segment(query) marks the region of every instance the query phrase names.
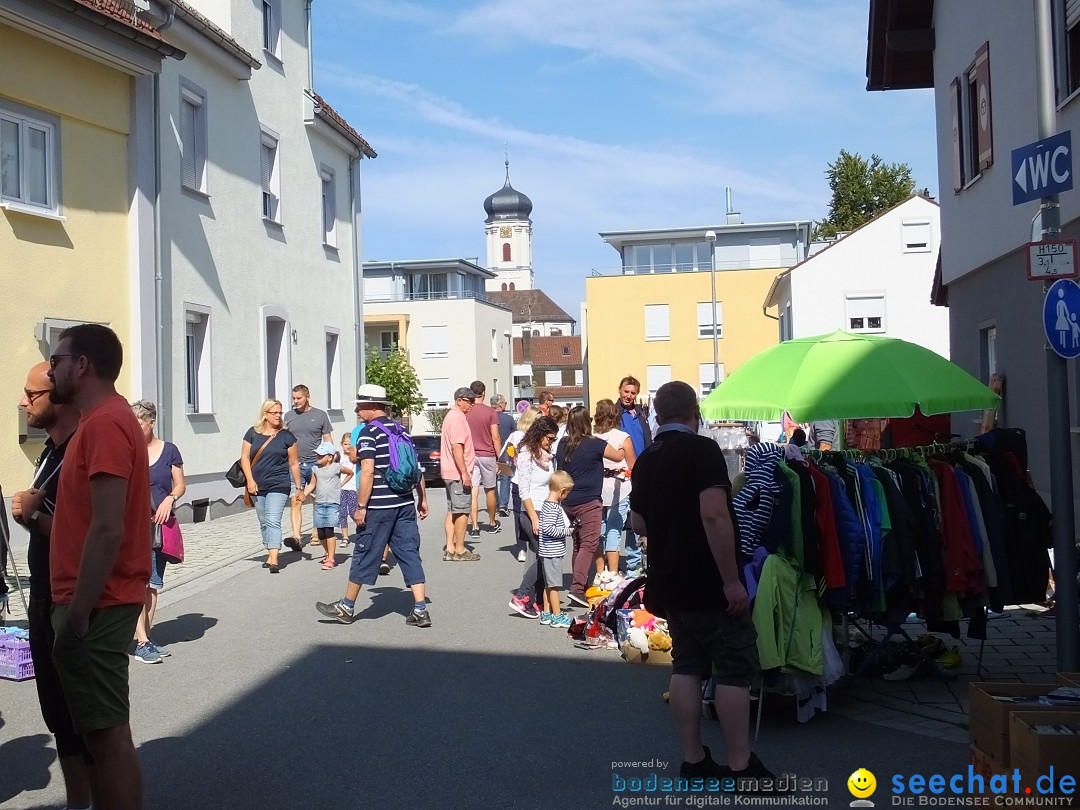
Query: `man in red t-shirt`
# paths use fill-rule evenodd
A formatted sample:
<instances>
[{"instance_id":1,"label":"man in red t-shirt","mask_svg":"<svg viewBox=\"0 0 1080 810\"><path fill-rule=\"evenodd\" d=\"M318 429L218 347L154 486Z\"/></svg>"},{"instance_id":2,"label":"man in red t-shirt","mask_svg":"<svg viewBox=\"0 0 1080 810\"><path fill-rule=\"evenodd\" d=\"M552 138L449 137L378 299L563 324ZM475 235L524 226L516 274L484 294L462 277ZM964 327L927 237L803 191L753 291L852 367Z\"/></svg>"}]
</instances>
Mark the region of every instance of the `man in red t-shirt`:
<instances>
[{"instance_id":1,"label":"man in red t-shirt","mask_svg":"<svg viewBox=\"0 0 1080 810\"><path fill-rule=\"evenodd\" d=\"M466 416L473 439L475 460L472 471L472 486L470 520L472 527L470 537L479 537L478 509L479 491L482 486L486 499L486 506L489 517L488 532L497 533L501 527L496 515L497 503L495 488L497 481L497 454L501 444L498 423L498 412L484 402L485 384L477 379L469 385L475 396L475 403Z\"/></svg>"},{"instance_id":2,"label":"man in red t-shirt","mask_svg":"<svg viewBox=\"0 0 1080 810\"><path fill-rule=\"evenodd\" d=\"M76 732L82 734L92 757L99 790L96 797L102 807L140 807L142 803L141 770L129 729L128 650L145 597L151 562L151 507L147 447L138 423L127 401L114 390L124 356L117 334L103 325L84 324L65 329L49 361L53 403L72 405L81 414L77 430L69 442L61 472L50 546L51 585L54 603L52 621L56 636L53 653Z\"/></svg>"}]
</instances>

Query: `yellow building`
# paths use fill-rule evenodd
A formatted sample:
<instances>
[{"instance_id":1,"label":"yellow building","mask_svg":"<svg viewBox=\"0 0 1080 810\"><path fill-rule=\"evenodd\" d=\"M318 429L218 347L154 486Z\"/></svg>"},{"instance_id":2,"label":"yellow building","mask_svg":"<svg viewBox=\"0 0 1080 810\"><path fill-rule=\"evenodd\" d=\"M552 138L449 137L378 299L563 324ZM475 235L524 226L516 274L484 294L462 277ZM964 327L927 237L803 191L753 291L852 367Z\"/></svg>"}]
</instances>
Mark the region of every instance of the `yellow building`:
<instances>
[{"instance_id":1,"label":"yellow building","mask_svg":"<svg viewBox=\"0 0 1080 810\"><path fill-rule=\"evenodd\" d=\"M29 484L44 434L28 429L17 406L30 366L47 358L59 332L68 325L85 322L106 323L118 333L125 347L125 364L117 387L127 395L138 391L146 372L142 349L148 334L152 348L154 303L153 190L155 161L151 88L163 58L184 54L163 42L156 32L115 0L79 0L75 2L0 0L0 309L5 330L4 361L0 370L0 431L5 451L0 453L0 482L6 495Z\"/></svg>"},{"instance_id":2,"label":"yellow building","mask_svg":"<svg viewBox=\"0 0 1080 810\"><path fill-rule=\"evenodd\" d=\"M586 281L586 310L583 331L586 357L588 402L616 396L619 380L628 374L642 382L641 399L647 401L661 385L673 379L688 382L703 396L746 360L779 340L777 321L764 313L761 304L776 274L805 258L810 222L741 223L737 214L729 214L727 224L711 227L600 233L601 237L620 253L621 266L610 270L595 270ZM712 290L715 278L715 322Z\"/></svg>"}]
</instances>

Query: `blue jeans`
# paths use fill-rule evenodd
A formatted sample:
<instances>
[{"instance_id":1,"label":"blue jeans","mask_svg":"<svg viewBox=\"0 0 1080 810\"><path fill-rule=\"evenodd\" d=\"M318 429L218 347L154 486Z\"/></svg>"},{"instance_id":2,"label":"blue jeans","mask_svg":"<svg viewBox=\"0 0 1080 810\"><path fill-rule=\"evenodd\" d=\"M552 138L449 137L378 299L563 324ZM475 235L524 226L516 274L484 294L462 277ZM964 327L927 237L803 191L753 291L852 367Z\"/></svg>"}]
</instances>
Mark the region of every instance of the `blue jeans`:
<instances>
[{"instance_id":1,"label":"blue jeans","mask_svg":"<svg viewBox=\"0 0 1080 810\"><path fill-rule=\"evenodd\" d=\"M255 509L259 521L263 544L266 549L280 549L282 544L281 522L284 511L289 500L289 495L281 492L270 492L264 495L260 494L255 496Z\"/></svg>"},{"instance_id":2,"label":"blue jeans","mask_svg":"<svg viewBox=\"0 0 1080 810\"><path fill-rule=\"evenodd\" d=\"M511 477L499 475L497 479L496 491L497 497L497 508L501 510L505 510L509 509L510 502L511 482Z\"/></svg>"},{"instance_id":3,"label":"blue jeans","mask_svg":"<svg viewBox=\"0 0 1080 810\"><path fill-rule=\"evenodd\" d=\"M622 498L616 507L605 507L604 512L603 533L604 551L615 551L620 549L620 541L629 511L629 498ZM641 566L642 558L641 548L637 544L637 534L628 527L625 531L626 556L625 554L626 567L628 571L635 570Z\"/></svg>"}]
</instances>

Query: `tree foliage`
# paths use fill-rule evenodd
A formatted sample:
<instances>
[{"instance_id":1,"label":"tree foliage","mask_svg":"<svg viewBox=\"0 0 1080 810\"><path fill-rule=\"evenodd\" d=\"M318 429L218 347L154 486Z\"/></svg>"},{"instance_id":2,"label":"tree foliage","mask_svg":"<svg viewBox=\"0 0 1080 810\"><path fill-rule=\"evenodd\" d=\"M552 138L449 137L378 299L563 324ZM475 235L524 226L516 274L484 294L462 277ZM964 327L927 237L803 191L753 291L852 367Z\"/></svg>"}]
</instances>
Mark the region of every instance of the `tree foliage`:
<instances>
[{"instance_id":1,"label":"tree foliage","mask_svg":"<svg viewBox=\"0 0 1080 810\"><path fill-rule=\"evenodd\" d=\"M876 153L869 160L841 149L835 162L829 164L826 173L832 194L828 217L814 225L812 239L817 240L834 237L838 232L849 232L861 226L883 211L901 202L914 192L915 186L910 167L905 163L885 164Z\"/></svg>"},{"instance_id":2,"label":"tree foliage","mask_svg":"<svg viewBox=\"0 0 1080 810\"><path fill-rule=\"evenodd\" d=\"M443 423L445 418L449 411L448 407L429 408L425 412L433 434L441 433Z\"/></svg>"},{"instance_id":3,"label":"tree foliage","mask_svg":"<svg viewBox=\"0 0 1080 810\"><path fill-rule=\"evenodd\" d=\"M382 386L386 390L391 412L396 417L418 413L423 409L425 401L420 389L420 381L415 370L409 363L405 351L399 347L388 352L385 357L379 349L369 346L366 355L366 382Z\"/></svg>"}]
</instances>

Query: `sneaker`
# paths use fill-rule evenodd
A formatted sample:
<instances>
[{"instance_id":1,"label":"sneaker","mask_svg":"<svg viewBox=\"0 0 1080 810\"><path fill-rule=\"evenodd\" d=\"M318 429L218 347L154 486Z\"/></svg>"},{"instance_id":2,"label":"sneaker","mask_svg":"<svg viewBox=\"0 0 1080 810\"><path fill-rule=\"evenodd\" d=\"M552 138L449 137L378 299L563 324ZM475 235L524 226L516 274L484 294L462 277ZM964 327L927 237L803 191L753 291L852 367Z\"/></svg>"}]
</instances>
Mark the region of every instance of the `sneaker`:
<instances>
[{"instance_id":1,"label":"sneaker","mask_svg":"<svg viewBox=\"0 0 1080 810\"><path fill-rule=\"evenodd\" d=\"M379 574L382 575L386 575L390 573L391 568L389 564L385 562L380 563Z\"/></svg>"},{"instance_id":2,"label":"sneaker","mask_svg":"<svg viewBox=\"0 0 1080 810\"><path fill-rule=\"evenodd\" d=\"M149 641L137 644L133 655L137 661L147 664L159 664L163 662L162 656Z\"/></svg>"},{"instance_id":3,"label":"sneaker","mask_svg":"<svg viewBox=\"0 0 1080 810\"><path fill-rule=\"evenodd\" d=\"M725 766L728 776L734 777L736 785L736 792L740 792L738 789L740 779L748 778L760 781L763 780L770 780L775 782L775 777L773 773L767 769L755 753L751 753L747 767L744 770L736 771ZM752 791L740 791L743 792L754 792Z\"/></svg>"},{"instance_id":4,"label":"sneaker","mask_svg":"<svg viewBox=\"0 0 1080 810\"><path fill-rule=\"evenodd\" d=\"M510 517L510 512L507 507L501 507L497 509L497 514L501 517Z\"/></svg>"},{"instance_id":5,"label":"sneaker","mask_svg":"<svg viewBox=\"0 0 1080 810\"><path fill-rule=\"evenodd\" d=\"M330 618L335 618L339 623L350 624L356 619L352 611L343 605L340 599L331 603L316 602L316 608L319 613Z\"/></svg>"},{"instance_id":6,"label":"sneaker","mask_svg":"<svg viewBox=\"0 0 1080 810\"><path fill-rule=\"evenodd\" d=\"M342 539L339 544L340 549L341 548L345 548L349 546L351 542L347 539Z\"/></svg>"},{"instance_id":7,"label":"sneaker","mask_svg":"<svg viewBox=\"0 0 1080 810\"><path fill-rule=\"evenodd\" d=\"M567 629L571 627L573 621L567 615L561 613L557 614L553 614L549 625L554 628Z\"/></svg>"},{"instance_id":8,"label":"sneaker","mask_svg":"<svg viewBox=\"0 0 1080 810\"><path fill-rule=\"evenodd\" d=\"M523 563L525 562L526 558L526 553L524 549L520 549L517 555L517 561Z\"/></svg>"},{"instance_id":9,"label":"sneaker","mask_svg":"<svg viewBox=\"0 0 1080 810\"><path fill-rule=\"evenodd\" d=\"M698 778L723 778L733 774L729 768L714 761L708 747L704 747L705 758L699 762L693 763L683 761L680 767L679 774L681 778L689 779Z\"/></svg>"},{"instance_id":10,"label":"sneaker","mask_svg":"<svg viewBox=\"0 0 1080 810\"><path fill-rule=\"evenodd\" d=\"M962 661L962 655L960 651L957 647L951 647L936 657L936 662L941 666L947 669L952 669L961 665Z\"/></svg>"},{"instance_id":11,"label":"sneaker","mask_svg":"<svg viewBox=\"0 0 1080 810\"><path fill-rule=\"evenodd\" d=\"M465 552L454 556L455 561L476 561L480 559L481 555L475 552L467 551Z\"/></svg>"},{"instance_id":12,"label":"sneaker","mask_svg":"<svg viewBox=\"0 0 1080 810\"><path fill-rule=\"evenodd\" d=\"M539 612L528 597L521 597L514 595L508 604L510 608L519 614L527 618L533 619L539 617Z\"/></svg>"},{"instance_id":13,"label":"sneaker","mask_svg":"<svg viewBox=\"0 0 1080 810\"><path fill-rule=\"evenodd\" d=\"M553 618L553 614L549 612L543 611L539 614L540 618L540 625L551 625Z\"/></svg>"},{"instance_id":14,"label":"sneaker","mask_svg":"<svg viewBox=\"0 0 1080 810\"><path fill-rule=\"evenodd\" d=\"M590 605L589 600L583 595L578 594L571 591L568 593L568 597L571 602L579 606L588 608Z\"/></svg>"},{"instance_id":15,"label":"sneaker","mask_svg":"<svg viewBox=\"0 0 1080 810\"><path fill-rule=\"evenodd\" d=\"M412 626L423 628L428 628L432 626L430 615L427 610L421 611L413 610L406 619L406 624Z\"/></svg>"},{"instance_id":16,"label":"sneaker","mask_svg":"<svg viewBox=\"0 0 1080 810\"><path fill-rule=\"evenodd\" d=\"M469 530L468 534L469 534L470 538L479 538L481 535L480 531L478 527L474 527Z\"/></svg>"},{"instance_id":17,"label":"sneaker","mask_svg":"<svg viewBox=\"0 0 1080 810\"><path fill-rule=\"evenodd\" d=\"M162 658L171 656L171 652L167 648L159 646L154 642L152 640L148 640L149 645L158 652L158 653Z\"/></svg>"},{"instance_id":18,"label":"sneaker","mask_svg":"<svg viewBox=\"0 0 1080 810\"><path fill-rule=\"evenodd\" d=\"M489 525L486 530L489 533L498 533L501 529L501 522L497 520L494 523Z\"/></svg>"}]
</instances>

